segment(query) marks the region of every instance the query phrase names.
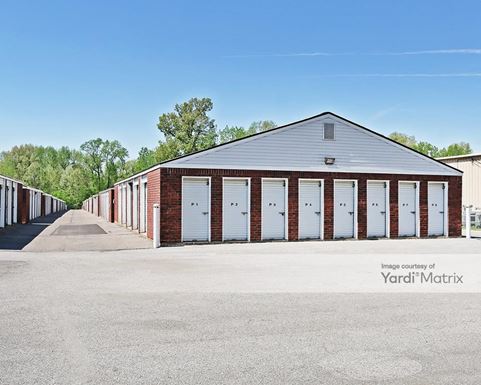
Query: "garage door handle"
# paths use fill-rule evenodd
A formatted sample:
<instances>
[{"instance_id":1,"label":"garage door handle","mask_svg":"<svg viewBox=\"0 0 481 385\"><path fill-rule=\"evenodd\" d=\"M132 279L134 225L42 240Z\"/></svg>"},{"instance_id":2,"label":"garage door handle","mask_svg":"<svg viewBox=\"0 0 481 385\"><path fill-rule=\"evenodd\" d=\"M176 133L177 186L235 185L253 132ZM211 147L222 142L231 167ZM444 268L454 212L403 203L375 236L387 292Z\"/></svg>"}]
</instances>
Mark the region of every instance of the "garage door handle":
<instances>
[{"instance_id":1,"label":"garage door handle","mask_svg":"<svg viewBox=\"0 0 481 385\"><path fill-rule=\"evenodd\" d=\"M316 211L315 214L319 215L322 213L320 211Z\"/></svg>"},{"instance_id":2,"label":"garage door handle","mask_svg":"<svg viewBox=\"0 0 481 385\"><path fill-rule=\"evenodd\" d=\"M439 213L444 214L444 211L439 211Z\"/></svg>"},{"instance_id":3,"label":"garage door handle","mask_svg":"<svg viewBox=\"0 0 481 385\"><path fill-rule=\"evenodd\" d=\"M412 214L416 214L416 211L411 211Z\"/></svg>"},{"instance_id":4,"label":"garage door handle","mask_svg":"<svg viewBox=\"0 0 481 385\"><path fill-rule=\"evenodd\" d=\"M382 214L386 214L386 212L384 211L379 212Z\"/></svg>"},{"instance_id":5,"label":"garage door handle","mask_svg":"<svg viewBox=\"0 0 481 385\"><path fill-rule=\"evenodd\" d=\"M349 214L352 215L355 213L353 211L349 211Z\"/></svg>"},{"instance_id":6,"label":"garage door handle","mask_svg":"<svg viewBox=\"0 0 481 385\"><path fill-rule=\"evenodd\" d=\"M203 215L207 215L210 213L208 212L202 212Z\"/></svg>"},{"instance_id":7,"label":"garage door handle","mask_svg":"<svg viewBox=\"0 0 481 385\"><path fill-rule=\"evenodd\" d=\"M249 213L247 212L242 212L243 215L247 215Z\"/></svg>"},{"instance_id":8,"label":"garage door handle","mask_svg":"<svg viewBox=\"0 0 481 385\"><path fill-rule=\"evenodd\" d=\"M284 216L285 214L285 212L280 212L278 213Z\"/></svg>"}]
</instances>

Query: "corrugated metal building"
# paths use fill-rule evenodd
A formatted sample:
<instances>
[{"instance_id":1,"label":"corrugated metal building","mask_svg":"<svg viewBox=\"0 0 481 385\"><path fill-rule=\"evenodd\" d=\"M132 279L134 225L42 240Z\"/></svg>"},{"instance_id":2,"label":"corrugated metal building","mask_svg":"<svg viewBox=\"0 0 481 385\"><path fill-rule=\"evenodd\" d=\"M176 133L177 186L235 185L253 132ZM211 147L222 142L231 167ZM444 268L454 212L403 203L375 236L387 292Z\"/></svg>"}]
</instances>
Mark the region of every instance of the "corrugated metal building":
<instances>
[{"instance_id":1,"label":"corrugated metal building","mask_svg":"<svg viewBox=\"0 0 481 385\"><path fill-rule=\"evenodd\" d=\"M476 154L471 154L467 155L439 158L437 159L446 164L461 170L463 174L462 202L464 206L473 206L474 210L481 211L481 153Z\"/></svg>"},{"instance_id":2,"label":"corrugated metal building","mask_svg":"<svg viewBox=\"0 0 481 385\"><path fill-rule=\"evenodd\" d=\"M456 169L410 149L364 127L330 112L319 115L159 164L116 183L114 193L114 221L138 232L146 232L150 239L153 234L153 204L160 204L160 240L164 243L188 242L255 241L278 239L286 240L387 237L461 236L461 200L462 172Z\"/></svg>"}]
</instances>

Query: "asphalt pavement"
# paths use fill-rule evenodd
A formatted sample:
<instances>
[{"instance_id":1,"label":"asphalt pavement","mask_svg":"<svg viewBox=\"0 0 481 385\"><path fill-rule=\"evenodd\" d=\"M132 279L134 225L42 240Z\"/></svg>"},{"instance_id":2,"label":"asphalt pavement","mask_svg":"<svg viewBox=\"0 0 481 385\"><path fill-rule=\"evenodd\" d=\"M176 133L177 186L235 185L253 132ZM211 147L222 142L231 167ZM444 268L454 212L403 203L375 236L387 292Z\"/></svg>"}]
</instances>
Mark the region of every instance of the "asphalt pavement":
<instances>
[{"instance_id":1,"label":"asphalt pavement","mask_svg":"<svg viewBox=\"0 0 481 385\"><path fill-rule=\"evenodd\" d=\"M459 269L471 269L470 281L479 277L479 240L433 240L313 242L214 245L118 251L62 252L0 252L0 384L290 384L450 384L481 384L481 294L473 292L428 293L422 288L413 293L391 292L355 292L356 286L348 282L380 280L378 261L387 258L392 261L429 261L442 266L452 260L459 261ZM340 274L346 277L346 281L334 279Z\"/></svg>"}]
</instances>

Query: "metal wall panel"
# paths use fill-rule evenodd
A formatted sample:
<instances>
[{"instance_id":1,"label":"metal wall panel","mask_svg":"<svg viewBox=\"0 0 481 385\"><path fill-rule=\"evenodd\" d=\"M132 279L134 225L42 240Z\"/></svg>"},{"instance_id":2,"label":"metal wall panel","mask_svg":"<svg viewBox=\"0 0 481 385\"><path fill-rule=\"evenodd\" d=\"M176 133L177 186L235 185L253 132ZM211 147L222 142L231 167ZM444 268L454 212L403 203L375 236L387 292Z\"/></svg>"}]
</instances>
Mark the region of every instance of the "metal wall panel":
<instances>
[{"instance_id":1,"label":"metal wall panel","mask_svg":"<svg viewBox=\"0 0 481 385\"><path fill-rule=\"evenodd\" d=\"M445 210L447 209L445 206L445 187L444 183L428 183L428 235L433 236L438 236L445 235Z\"/></svg>"},{"instance_id":2,"label":"metal wall panel","mask_svg":"<svg viewBox=\"0 0 481 385\"><path fill-rule=\"evenodd\" d=\"M355 238L355 212L356 208L355 199L355 182L351 181L334 181L334 238Z\"/></svg>"},{"instance_id":3,"label":"metal wall panel","mask_svg":"<svg viewBox=\"0 0 481 385\"><path fill-rule=\"evenodd\" d=\"M387 237L387 222L388 218L387 211L388 213L387 202L387 182L380 182L368 181L367 186L367 237Z\"/></svg>"},{"instance_id":4,"label":"metal wall panel","mask_svg":"<svg viewBox=\"0 0 481 385\"><path fill-rule=\"evenodd\" d=\"M299 180L299 239L322 239L323 213L323 206L322 202L323 196L323 192L322 181L318 180Z\"/></svg>"},{"instance_id":5,"label":"metal wall panel","mask_svg":"<svg viewBox=\"0 0 481 385\"><path fill-rule=\"evenodd\" d=\"M184 178L182 186L182 235L183 241L210 241L210 180L207 178Z\"/></svg>"},{"instance_id":6,"label":"metal wall panel","mask_svg":"<svg viewBox=\"0 0 481 385\"><path fill-rule=\"evenodd\" d=\"M224 179L223 184L223 240L249 240L249 235L250 208L249 201L249 179Z\"/></svg>"},{"instance_id":7,"label":"metal wall panel","mask_svg":"<svg viewBox=\"0 0 481 385\"><path fill-rule=\"evenodd\" d=\"M417 207L417 185L413 182L399 182L398 205L399 227L399 236L416 236L417 232L417 221L416 217L418 208Z\"/></svg>"},{"instance_id":8,"label":"metal wall panel","mask_svg":"<svg viewBox=\"0 0 481 385\"><path fill-rule=\"evenodd\" d=\"M271 179L263 179L262 182L262 239L266 240L273 239L287 239L287 233L286 228L287 221L286 198L286 194L287 188L285 180Z\"/></svg>"}]
</instances>

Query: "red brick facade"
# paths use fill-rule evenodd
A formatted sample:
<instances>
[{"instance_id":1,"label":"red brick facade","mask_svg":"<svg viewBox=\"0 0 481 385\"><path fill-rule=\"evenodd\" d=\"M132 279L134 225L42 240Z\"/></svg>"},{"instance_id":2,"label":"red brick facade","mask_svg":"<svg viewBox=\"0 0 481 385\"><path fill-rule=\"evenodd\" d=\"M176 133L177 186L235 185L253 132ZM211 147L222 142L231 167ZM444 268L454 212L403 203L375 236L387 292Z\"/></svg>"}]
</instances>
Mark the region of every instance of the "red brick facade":
<instances>
[{"instance_id":1,"label":"red brick facade","mask_svg":"<svg viewBox=\"0 0 481 385\"><path fill-rule=\"evenodd\" d=\"M17 186L17 223L24 224L28 223L29 221L30 200L29 197L29 190L24 189L22 184L18 183Z\"/></svg>"},{"instance_id":2,"label":"red brick facade","mask_svg":"<svg viewBox=\"0 0 481 385\"><path fill-rule=\"evenodd\" d=\"M156 169L148 173L147 176L148 180L147 181L147 237L151 239L153 238L153 231L152 227L153 219L153 205L161 203L160 195L162 190L161 183L161 176L160 169ZM162 207L161 212L162 214Z\"/></svg>"},{"instance_id":3,"label":"red brick facade","mask_svg":"<svg viewBox=\"0 0 481 385\"><path fill-rule=\"evenodd\" d=\"M462 214L461 197L462 178L457 176L401 175L340 173L272 171L239 170L161 168L148 173L148 224L152 224L152 205L159 202L161 206L161 229L160 234L161 242L173 243L181 241L181 212L182 176L211 176L211 241L217 242L222 240L222 177L251 177L251 214L250 219L251 241L261 241L261 178L267 178L271 177L288 179L288 240L298 240L298 178L324 179L324 239L333 239L334 197L334 179L358 180L358 239L365 239L367 235L367 180L386 180L390 182L390 238L398 238L398 181L415 181L420 182L419 200L420 210L420 235L425 238L428 234L428 181L443 181L448 183L449 235L453 237L461 236L461 218ZM150 225L147 235L152 239L152 230Z\"/></svg>"}]
</instances>

